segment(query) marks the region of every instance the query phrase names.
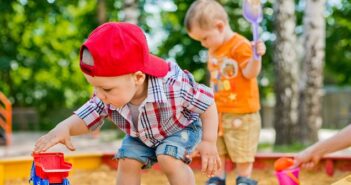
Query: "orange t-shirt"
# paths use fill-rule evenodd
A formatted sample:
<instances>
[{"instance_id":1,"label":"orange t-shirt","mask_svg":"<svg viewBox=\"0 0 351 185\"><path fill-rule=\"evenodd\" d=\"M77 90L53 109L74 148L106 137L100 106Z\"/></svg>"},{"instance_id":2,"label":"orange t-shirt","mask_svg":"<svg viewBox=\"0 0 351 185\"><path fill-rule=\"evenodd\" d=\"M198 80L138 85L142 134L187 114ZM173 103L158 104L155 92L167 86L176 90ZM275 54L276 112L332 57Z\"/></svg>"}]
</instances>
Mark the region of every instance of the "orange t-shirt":
<instances>
[{"instance_id":1,"label":"orange t-shirt","mask_svg":"<svg viewBox=\"0 0 351 185\"><path fill-rule=\"evenodd\" d=\"M215 93L215 99L217 106L219 112L234 113L249 113L256 112L260 109L258 85L256 78L250 79L245 78L242 72L249 60L251 60L253 53L250 42L244 37L236 33L235 35L221 46L209 57L208 66L210 73L211 80L211 85Z\"/></svg>"}]
</instances>

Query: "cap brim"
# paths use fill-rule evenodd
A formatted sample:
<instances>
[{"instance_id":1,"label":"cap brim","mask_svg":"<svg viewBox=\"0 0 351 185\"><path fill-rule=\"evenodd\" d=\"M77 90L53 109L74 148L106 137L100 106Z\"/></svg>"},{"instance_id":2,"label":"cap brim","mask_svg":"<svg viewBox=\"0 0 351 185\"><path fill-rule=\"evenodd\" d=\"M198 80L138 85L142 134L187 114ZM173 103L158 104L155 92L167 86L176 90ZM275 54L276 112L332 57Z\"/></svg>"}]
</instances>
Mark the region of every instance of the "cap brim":
<instances>
[{"instance_id":1,"label":"cap brim","mask_svg":"<svg viewBox=\"0 0 351 185\"><path fill-rule=\"evenodd\" d=\"M152 76L159 77L165 77L169 70L169 66L167 62L165 60L151 54L149 54L149 62L144 72Z\"/></svg>"}]
</instances>

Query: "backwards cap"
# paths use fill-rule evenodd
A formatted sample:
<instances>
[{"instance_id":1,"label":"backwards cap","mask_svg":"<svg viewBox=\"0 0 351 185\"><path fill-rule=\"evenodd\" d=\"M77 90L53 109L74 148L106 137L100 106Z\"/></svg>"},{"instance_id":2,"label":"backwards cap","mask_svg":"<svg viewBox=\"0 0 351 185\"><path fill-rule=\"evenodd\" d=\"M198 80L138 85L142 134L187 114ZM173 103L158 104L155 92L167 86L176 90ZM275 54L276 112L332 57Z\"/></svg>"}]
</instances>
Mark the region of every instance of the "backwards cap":
<instances>
[{"instance_id":1,"label":"backwards cap","mask_svg":"<svg viewBox=\"0 0 351 185\"><path fill-rule=\"evenodd\" d=\"M139 27L131 23L117 22L109 22L99 26L90 34L88 38L81 47L80 54L80 66L82 71L86 74L93 76L111 77L123 75L140 71L149 75L157 77L162 77L166 75L169 69L167 62L162 59L150 54L145 35ZM94 61L93 65L86 64L82 62L82 53L85 48L89 51L92 56Z\"/></svg>"}]
</instances>

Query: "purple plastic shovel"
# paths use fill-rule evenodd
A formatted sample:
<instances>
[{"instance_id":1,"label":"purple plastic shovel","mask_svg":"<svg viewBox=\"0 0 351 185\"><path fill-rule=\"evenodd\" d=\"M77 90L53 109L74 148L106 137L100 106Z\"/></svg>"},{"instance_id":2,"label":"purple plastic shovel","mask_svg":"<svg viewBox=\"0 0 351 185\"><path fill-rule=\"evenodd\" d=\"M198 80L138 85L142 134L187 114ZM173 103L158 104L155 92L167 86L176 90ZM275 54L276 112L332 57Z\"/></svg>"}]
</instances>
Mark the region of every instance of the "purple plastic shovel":
<instances>
[{"instance_id":1,"label":"purple plastic shovel","mask_svg":"<svg viewBox=\"0 0 351 185\"><path fill-rule=\"evenodd\" d=\"M262 14L262 9L260 0L243 0L243 15L247 21L251 23L252 24L253 40L255 43L259 38L259 33L258 28L259 30L259 24L262 20L263 15ZM255 47L254 50L254 55L255 59L258 59L259 57L257 53Z\"/></svg>"}]
</instances>

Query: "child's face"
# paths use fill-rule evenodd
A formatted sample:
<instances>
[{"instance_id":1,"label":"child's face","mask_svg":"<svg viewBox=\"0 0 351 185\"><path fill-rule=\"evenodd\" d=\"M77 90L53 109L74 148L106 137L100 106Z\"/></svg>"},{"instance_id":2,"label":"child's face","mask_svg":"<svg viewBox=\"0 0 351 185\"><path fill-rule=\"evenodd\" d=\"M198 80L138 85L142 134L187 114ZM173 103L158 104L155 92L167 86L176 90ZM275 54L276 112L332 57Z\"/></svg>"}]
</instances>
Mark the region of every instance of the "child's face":
<instances>
[{"instance_id":1,"label":"child's face","mask_svg":"<svg viewBox=\"0 0 351 185\"><path fill-rule=\"evenodd\" d=\"M200 28L199 26L195 25L194 25L191 30L192 31L188 32L189 36L193 39L198 41L201 42L202 46L208 49L210 53L213 52L221 46L224 42L224 30L219 27L214 27L206 29Z\"/></svg>"},{"instance_id":2,"label":"child's face","mask_svg":"<svg viewBox=\"0 0 351 185\"><path fill-rule=\"evenodd\" d=\"M140 78L135 78L134 74L130 74L114 77L94 77L84 74L84 75L87 80L94 88L96 96L106 104L110 104L117 108L120 108L132 101L136 94L141 93L140 90L142 91L142 85L145 79L145 78L140 81Z\"/></svg>"}]
</instances>

